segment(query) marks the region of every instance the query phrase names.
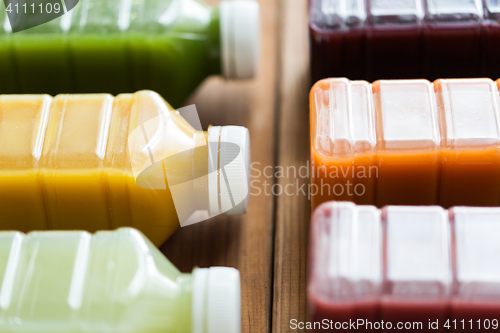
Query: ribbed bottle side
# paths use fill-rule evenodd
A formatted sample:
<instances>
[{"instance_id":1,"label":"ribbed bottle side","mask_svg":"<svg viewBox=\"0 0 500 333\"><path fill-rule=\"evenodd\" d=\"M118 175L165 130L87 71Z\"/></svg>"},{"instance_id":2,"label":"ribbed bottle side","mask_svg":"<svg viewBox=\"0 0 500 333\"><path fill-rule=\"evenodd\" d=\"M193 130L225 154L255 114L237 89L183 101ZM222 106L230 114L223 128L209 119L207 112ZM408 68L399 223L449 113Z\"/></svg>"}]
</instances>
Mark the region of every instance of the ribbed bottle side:
<instances>
[{"instance_id":1,"label":"ribbed bottle side","mask_svg":"<svg viewBox=\"0 0 500 333\"><path fill-rule=\"evenodd\" d=\"M497 151L500 141L500 96L497 84L490 79L440 79L432 83L426 80L380 80L370 84L364 81L351 81L344 79L327 79L317 82L311 92L311 137L313 169L312 179L322 192L317 196L339 200L352 200L358 203L374 204L380 207L390 204L423 205L437 204L447 207L457 205L480 206L496 206L500 204L500 160ZM363 196L346 194L346 181L354 187L366 189ZM331 184L327 194L321 187L326 181Z\"/></svg>"},{"instance_id":2,"label":"ribbed bottle side","mask_svg":"<svg viewBox=\"0 0 500 333\"><path fill-rule=\"evenodd\" d=\"M332 313L336 308L339 319L345 314L356 320L355 313L370 313L377 316L374 320L400 319L404 317L413 316L426 320L433 317L464 319L468 320L478 315L487 318L500 308L500 266L496 258L500 252L499 241L500 237L499 208L484 208L456 207L446 210L437 206L418 207L402 206L388 206L379 211L374 206L359 206L345 202L331 202L318 207L312 219L309 297L313 304L313 311L320 311L329 308ZM413 313L414 309L422 304L421 313ZM474 309L485 311L474 314Z\"/></svg>"},{"instance_id":3,"label":"ribbed bottle side","mask_svg":"<svg viewBox=\"0 0 500 333\"><path fill-rule=\"evenodd\" d=\"M78 231L58 232L34 232L27 234L15 232L0 232L0 331L24 333L44 332L63 333L101 333L146 331L190 332L191 287L189 277L181 273L138 231L126 227L112 232L106 231L93 234Z\"/></svg>"},{"instance_id":4,"label":"ribbed bottle side","mask_svg":"<svg viewBox=\"0 0 500 333\"><path fill-rule=\"evenodd\" d=\"M3 79L0 85L0 93L45 93L53 95L64 93L99 93L104 92L113 94L128 93L144 89L149 89L159 92L172 104L179 105L212 70L211 65L219 57L209 54L209 48L217 47L218 39L212 41L218 27L212 26L212 8L198 1L170 1L150 0L146 1L116 0L105 1L81 0L73 9L62 16L36 27L11 34L9 21L3 12L0 17L0 75Z\"/></svg>"}]
</instances>

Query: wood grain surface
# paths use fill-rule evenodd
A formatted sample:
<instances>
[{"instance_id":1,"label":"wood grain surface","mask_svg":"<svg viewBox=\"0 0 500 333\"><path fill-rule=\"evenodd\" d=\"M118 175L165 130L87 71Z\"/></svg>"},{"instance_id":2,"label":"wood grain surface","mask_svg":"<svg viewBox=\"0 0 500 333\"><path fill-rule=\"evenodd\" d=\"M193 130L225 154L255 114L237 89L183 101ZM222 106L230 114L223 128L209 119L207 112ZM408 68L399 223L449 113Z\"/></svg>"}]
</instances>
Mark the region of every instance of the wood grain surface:
<instances>
[{"instance_id":1,"label":"wood grain surface","mask_svg":"<svg viewBox=\"0 0 500 333\"><path fill-rule=\"evenodd\" d=\"M309 87L307 29L307 0L260 0L262 25L262 47L261 66L256 79L244 82L226 81L219 78L211 78L202 85L187 104L196 104L204 129L208 125L241 125L249 128L251 137L252 183L249 211L246 215L233 217L219 216L205 222L182 228L160 249L182 272L190 272L194 267L229 266L239 268L242 279L242 333L288 332L290 319L304 319L306 315L305 282L306 274L306 254L310 212L308 198L303 195L273 195L271 189L276 191L288 184L308 184L308 177L276 177L276 166L306 166L309 158L308 115L307 99ZM212 0L207 2L213 5L220 1Z\"/></svg>"},{"instance_id":2,"label":"wood grain surface","mask_svg":"<svg viewBox=\"0 0 500 333\"><path fill-rule=\"evenodd\" d=\"M277 197L276 210L276 226L275 241L272 332L290 332L290 320L295 319L301 321L306 320L306 280L307 258L310 212L310 203L306 188L309 183L308 167L309 163L309 120L308 99L310 82L307 10L307 0L281 0L280 42L279 101L279 109L278 166L284 170L283 175L276 180L283 192Z\"/></svg>"}]
</instances>

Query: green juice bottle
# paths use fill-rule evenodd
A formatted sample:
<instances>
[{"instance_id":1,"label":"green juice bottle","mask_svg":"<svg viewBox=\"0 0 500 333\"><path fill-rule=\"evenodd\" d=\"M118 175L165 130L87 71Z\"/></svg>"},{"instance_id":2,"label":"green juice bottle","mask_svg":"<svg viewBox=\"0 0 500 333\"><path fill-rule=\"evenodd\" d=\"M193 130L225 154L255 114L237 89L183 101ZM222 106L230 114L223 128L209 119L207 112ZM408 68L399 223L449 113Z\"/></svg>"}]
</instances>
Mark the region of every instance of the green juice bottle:
<instances>
[{"instance_id":1,"label":"green juice bottle","mask_svg":"<svg viewBox=\"0 0 500 333\"><path fill-rule=\"evenodd\" d=\"M53 95L63 93L108 93L115 94L147 89L156 90L175 107L179 106L208 75L221 75L229 79L250 78L254 76L258 63L260 26L258 3L252 0L223 1L215 8L196 0L80 0L76 6L58 18L30 29L13 33L4 4L0 5L0 87L0 93L45 93ZM60 10L65 11L64 0L61 0Z\"/></svg>"},{"instance_id":2,"label":"green juice bottle","mask_svg":"<svg viewBox=\"0 0 500 333\"><path fill-rule=\"evenodd\" d=\"M124 228L114 231L102 231L93 235L79 231L35 232L26 235L18 232L0 232L0 332L5 333L183 333L239 333L241 324L240 280L238 271L232 268L214 267L206 269L195 269L192 274L181 274L137 229Z\"/></svg>"}]
</instances>

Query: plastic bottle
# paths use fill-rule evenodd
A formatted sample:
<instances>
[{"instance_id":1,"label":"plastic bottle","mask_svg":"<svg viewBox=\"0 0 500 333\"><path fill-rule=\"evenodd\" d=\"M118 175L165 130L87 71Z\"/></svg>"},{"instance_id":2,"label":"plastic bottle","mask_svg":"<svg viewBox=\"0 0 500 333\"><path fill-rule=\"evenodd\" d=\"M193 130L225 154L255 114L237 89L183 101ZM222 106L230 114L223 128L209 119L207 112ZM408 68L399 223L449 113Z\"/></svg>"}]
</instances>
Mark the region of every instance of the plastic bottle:
<instances>
[{"instance_id":1,"label":"plastic bottle","mask_svg":"<svg viewBox=\"0 0 500 333\"><path fill-rule=\"evenodd\" d=\"M500 34L500 2L496 0L412 0L403 1L382 0L310 0L309 5L309 25L311 45L311 70L313 82L329 77L345 77L364 80L422 78L433 80L441 78L481 77L499 78L498 61Z\"/></svg>"},{"instance_id":2,"label":"plastic bottle","mask_svg":"<svg viewBox=\"0 0 500 333\"><path fill-rule=\"evenodd\" d=\"M483 54L482 61L482 76L488 76L494 78L500 78L500 69L496 65L500 60L500 0L485 0L486 7L485 8L485 15L483 24L483 28L481 44L481 53Z\"/></svg>"},{"instance_id":3,"label":"plastic bottle","mask_svg":"<svg viewBox=\"0 0 500 333\"><path fill-rule=\"evenodd\" d=\"M104 231L92 235L86 232L74 231L34 232L26 235L18 232L0 232L0 331L12 333L31 333L40 332L63 333L135 333L139 332L184 333L239 333L241 324L240 272L233 268L214 267L206 269L195 269L192 274L181 274L138 230L123 228L112 232Z\"/></svg>"},{"instance_id":4,"label":"plastic bottle","mask_svg":"<svg viewBox=\"0 0 500 333\"><path fill-rule=\"evenodd\" d=\"M223 1L218 7L210 7L201 1L191 0L109 0L105 1L81 0L76 6L65 14L51 21L30 29L13 33L4 7L0 11L0 77L4 78L0 84L0 93L47 93L53 95L61 93L94 93L107 92L113 94L149 89L157 91L176 108L209 75L220 74L229 79L249 78L253 76L257 67L259 50L259 5L254 1Z\"/></svg>"},{"instance_id":5,"label":"plastic bottle","mask_svg":"<svg viewBox=\"0 0 500 333\"><path fill-rule=\"evenodd\" d=\"M456 207L446 210L438 206L387 206L380 210L373 206L358 206L348 202L327 202L319 206L312 216L311 229L309 277L307 292L312 321L330 324L330 329L317 327L313 332L333 331L345 322L355 324L342 327L353 332L368 332L402 329L427 332L442 331L478 332L488 327L499 329L500 288L500 207Z\"/></svg>"},{"instance_id":6,"label":"plastic bottle","mask_svg":"<svg viewBox=\"0 0 500 333\"><path fill-rule=\"evenodd\" d=\"M312 196L312 208L327 200L348 200L360 204L369 204L381 207L388 205L439 205L446 208L459 205L472 206L498 206L500 201L500 96L497 83L487 78L467 79L439 79L432 83L423 79L403 80L380 80L370 84L365 81L350 81L344 78L319 80L311 90L310 98L311 140L311 183L315 190Z\"/></svg>"},{"instance_id":7,"label":"plastic bottle","mask_svg":"<svg viewBox=\"0 0 500 333\"><path fill-rule=\"evenodd\" d=\"M212 126L206 132L193 128L181 115L180 111L175 111L157 94L151 91L142 91L132 94L122 94L115 97L107 94L59 95L53 98L47 95L0 95L0 230L19 230L24 232L49 229L97 231L132 226L140 230L155 244L160 246L178 227L198 222L218 214L243 214L247 208L249 169L249 136L247 128L236 126Z\"/></svg>"}]
</instances>

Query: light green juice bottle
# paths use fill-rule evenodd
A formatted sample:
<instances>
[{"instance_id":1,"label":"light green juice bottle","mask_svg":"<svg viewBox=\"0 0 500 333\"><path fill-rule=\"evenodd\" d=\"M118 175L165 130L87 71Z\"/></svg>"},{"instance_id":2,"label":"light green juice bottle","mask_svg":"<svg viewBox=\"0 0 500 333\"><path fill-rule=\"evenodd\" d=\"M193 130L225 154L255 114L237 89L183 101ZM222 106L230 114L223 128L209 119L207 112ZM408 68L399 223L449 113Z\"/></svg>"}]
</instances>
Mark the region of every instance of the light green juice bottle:
<instances>
[{"instance_id":1,"label":"light green juice bottle","mask_svg":"<svg viewBox=\"0 0 500 333\"><path fill-rule=\"evenodd\" d=\"M179 106L208 75L222 75L229 79L251 78L257 69L259 49L259 5L252 0L223 1L218 7L211 7L197 0L81 0L74 8L56 19L33 28L13 33L4 5L0 4L0 82L0 93L45 93L54 95L62 93L107 93L116 94L148 89L157 91L175 107ZM61 0L61 11L65 8Z\"/></svg>"},{"instance_id":2,"label":"light green juice bottle","mask_svg":"<svg viewBox=\"0 0 500 333\"><path fill-rule=\"evenodd\" d=\"M92 235L85 232L36 232L25 235L17 232L0 232L0 333L180 333L186 332L201 333L239 333L241 322L240 280L238 271L232 268L213 267L208 269L195 269L193 274L182 274L136 229L123 228L115 231L103 231Z\"/></svg>"}]
</instances>

